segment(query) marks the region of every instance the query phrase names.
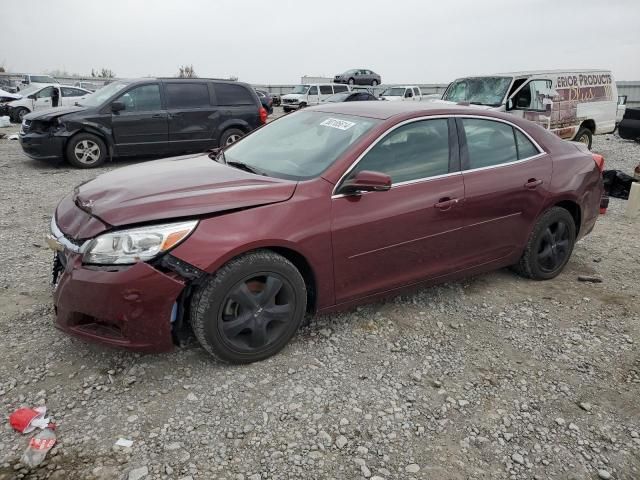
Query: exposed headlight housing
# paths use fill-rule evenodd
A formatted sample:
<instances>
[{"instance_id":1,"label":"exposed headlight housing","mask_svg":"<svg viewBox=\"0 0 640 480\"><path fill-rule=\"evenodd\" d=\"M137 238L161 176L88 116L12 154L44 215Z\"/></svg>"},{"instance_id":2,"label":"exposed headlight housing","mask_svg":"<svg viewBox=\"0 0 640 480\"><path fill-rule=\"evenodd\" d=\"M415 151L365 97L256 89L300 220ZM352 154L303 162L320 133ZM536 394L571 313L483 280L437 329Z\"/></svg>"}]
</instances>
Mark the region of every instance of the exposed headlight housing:
<instances>
[{"instance_id":1,"label":"exposed headlight housing","mask_svg":"<svg viewBox=\"0 0 640 480\"><path fill-rule=\"evenodd\" d=\"M88 264L113 265L133 264L142 261L148 261L161 254L169 251L185 240L198 224L197 220L183 222L149 226L106 233L91 240L84 250L83 263Z\"/></svg>"}]
</instances>

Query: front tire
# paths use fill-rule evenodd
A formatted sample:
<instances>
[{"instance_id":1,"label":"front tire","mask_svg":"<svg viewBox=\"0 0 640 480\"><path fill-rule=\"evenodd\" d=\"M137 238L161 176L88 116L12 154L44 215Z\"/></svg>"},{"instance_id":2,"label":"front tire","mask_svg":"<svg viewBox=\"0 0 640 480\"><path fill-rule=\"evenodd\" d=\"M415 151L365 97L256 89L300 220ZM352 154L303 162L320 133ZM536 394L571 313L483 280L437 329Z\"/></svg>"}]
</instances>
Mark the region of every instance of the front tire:
<instances>
[{"instance_id":1,"label":"front tire","mask_svg":"<svg viewBox=\"0 0 640 480\"><path fill-rule=\"evenodd\" d=\"M378 85L378 84L377 80L373 79L371 85L374 87Z\"/></svg>"},{"instance_id":2,"label":"front tire","mask_svg":"<svg viewBox=\"0 0 640 480\"><path fill-rule=\"evenodd\" d=\"M351 85L355 85L355 79L353 78L349 78L348 80L348 84Z\"/></svg>"},{"instance_id":3,"label":"front tire","mask_svg":"<svg viewBox=\"0 0 640 480\"><path fill-rule=\"evenodd\" d=\"M592 144L592 137L593 135L590 129L584 127L580 127L573 141L575 141L585 144L590 151Z\"/></svg>"},{"instance_id":4,"label":"front tire","mask_svg":"<svg viewBox=\"0 0 640 480\"><path fill-rule=\"evenodd\" d=\"M193 297L191 303L191 326L196 337L205 350L221 361L235 363L249 363L263 360L279 352L295 334L302 322L305 314L307 294L304 281L299 271L289 260L269 250L258 250L231 260L206 281Z\"/></svg>"},{"instance_id":5,"label":"front tire","mask_svg":"<svg viewBox=\"0 0 640 480\"><path fill-rule=\"evenodd\" d=\"M30 112L27 108L23 107L20 107L15 111L14 116L15 120L19 123L22 123L23 120L26 115L30 113Z\"/></svg>"},{"instance_id":6,"label":"front tire","mask_svg":"<svg viewBox=\"0 0 640 480\"><path fill-rule=\"evenodd\" d=\"M87 133L81 133L73 137L69 141L66 147L66 159L68 163L77 168L81 168L85 169L97 167L103 164L106 159L107 151L106 145L102 139L95 135Z\"/></svg>"},{"instance_id":7,"label":"front tire","mask_svg":"<svg viewBox=\"0 0 640 480\"><path fill-rule=\"evenodd\" d=\"M533 229L521 258L515 269L520 275L536 280L546 280L554 278L564 269L570 258L575 243L576 233L576 227L573 217L566 209L559 207L553 207L540 216Z\"/></svg>"}]
</instances>

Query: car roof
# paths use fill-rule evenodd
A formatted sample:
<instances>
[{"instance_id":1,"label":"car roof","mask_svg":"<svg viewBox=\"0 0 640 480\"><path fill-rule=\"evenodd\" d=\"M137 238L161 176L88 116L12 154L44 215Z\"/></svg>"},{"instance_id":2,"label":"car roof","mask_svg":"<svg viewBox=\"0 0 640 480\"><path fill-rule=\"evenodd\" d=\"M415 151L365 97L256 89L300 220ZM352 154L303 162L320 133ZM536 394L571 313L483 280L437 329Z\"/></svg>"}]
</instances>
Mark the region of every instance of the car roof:
<instances>
[{"instance_id":1,"label":"car roof","mask_svg":"<svg viewBox=\"0 0 640 480\"><path fill-rule=\"evenodd\" d=\"M381 120L385 120L398 115L403 115L415 113L417 117L421 114L426 116L433 115L441 115L468 114L503 118L503 115L474 107L431 102L420 103L416 102L402 102L380 101L379 102L329 103L304 109L308 111L316 111L358 116L372 118Z\"/></svg>"},{"instance_id":2,"label":"car roof","mask_svg":"<svg viewBox=\"0 0 640 480\"><path fill-rule=\"evenodd\" d=\"M611 73L611 70L601 69L550 69L548 70L517 71L513 72L505 72L483 75L471 75L459 78L475 78L480 77L503 76L524 76L537 75L560 74L583 73Z\"/></svg>"}]
</instances>

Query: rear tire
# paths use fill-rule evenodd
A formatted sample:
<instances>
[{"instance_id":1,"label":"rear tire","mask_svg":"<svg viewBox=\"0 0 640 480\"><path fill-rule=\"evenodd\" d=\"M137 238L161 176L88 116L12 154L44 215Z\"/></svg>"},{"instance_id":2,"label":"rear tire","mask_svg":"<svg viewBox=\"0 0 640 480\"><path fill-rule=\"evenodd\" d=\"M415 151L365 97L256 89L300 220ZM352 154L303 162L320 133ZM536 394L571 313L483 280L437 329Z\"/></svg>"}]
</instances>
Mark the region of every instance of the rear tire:
<instances>
[{"instance_id":1,"label":"rear tire","mask_svg":"<svg viewBox=\"0 0 640 480\"><path fill-rule=\"evenodd\" d=\"M85 169L98 167L104 163L107 153L107 148L103 140L99 137L95 135L87 133L79 133L70 139L66 147L66 159L68 163L77 168L81 168Z\"/></svg>"},{"instance_id":2,"label":"rear tire","mask_svg":"<svg viewBox=\"0 0 640 480\"><path fill-rule=\"evenodd\" d=\"M589 129L584 127L580 127L580 128L573 141L577 141L584 144L589 148L587 149L591 149L592 143L592 133Z\"/></svg>"},{"instance_id":3,"label":"rear tire","mask_svg":"<svg viewBox=\"0 0 640 480\"><path fill-rule=\"evenodd\" d=\"M377 80L373 79L371 85L374 87L378 85L378 84Z\"/></svg>"},{"instance_id":4,"label":"rear tire","mask_svg":"<svg viewBox=\"0 0 640 480\"><path fill-rule=\"evenodd\" d=\"M230 261L209 278L194 295L191 302L191 324L194 334L204 349L221 361L236 363L250 363L266 359L281 350L294 335L303 321L306 309L306 286L300 272L289 260L269 250L259 250L241 256Z\"/></svg>"},{"instance_id":5,"label":"rear tire","mask_svg":"<svg viewBox=\"0 0 640 480\"><path fill-rule=\"evenodd\" d=\"M353 78L349 78L348 80L348 84L351 85L355 85L355 79Z\"/></svg>"},{"instance_id":6,"label":"rear tire","mask_svg":"<svg viewBox=\"0 0 640 480\"><path fill-rule=\"evenodd\" d=\"M573 217L566 209L559 207L553 207L541 215L535 224L519 263L513 267L521 275L536 280L545 280L554 278L560 273L569 261L575 243L576 233L576 227Z\"/></svg>"},{"instance_id":7,"label":"rear tire","mask_svg":"<svg viewBox=\"0 0 640 480\"><path fill-rule=\"evenodd\" d=\"M245 132L239 129L235 128L231 128L224 131L221 137L219 146L223 148L231 145L237 141L246 134Z\"/></svg>"}]
</instances>

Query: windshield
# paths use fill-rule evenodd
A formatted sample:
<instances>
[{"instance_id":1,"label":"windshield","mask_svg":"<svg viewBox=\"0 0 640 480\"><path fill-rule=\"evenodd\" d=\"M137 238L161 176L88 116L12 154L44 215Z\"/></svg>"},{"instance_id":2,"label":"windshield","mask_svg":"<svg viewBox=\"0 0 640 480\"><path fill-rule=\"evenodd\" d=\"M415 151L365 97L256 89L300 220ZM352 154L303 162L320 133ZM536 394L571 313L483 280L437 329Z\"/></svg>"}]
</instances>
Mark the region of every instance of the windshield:
<instances>
[{"instance_id":1,"label":"windshield","mask_svg":"<svg viewBox=\"0 0 640 480\"><path fill-rule=\"evenodd\" d=\"M316 177L325 170L349 147L373 127L381 122L380 120L323 112L302 111L283 117L256 131L224 151L226 162L241 162L256 171L263 172L267 175L279 178L298 180L307 179Z\"/></svg>"},{"instance_id":2,"label":"windshield","mask_svg":"<svg viewBox=\"0 0 640 480\"><path fill-rule=\"evenodd\" d=\"M392 88L385 89L381 96L403 96L405 91L405 87L396 87Z\"/></svg>"},{"instance_id":3,"label":"windshield","mask_svg":"<svg viewBox=\"0 0 640 480\"><path fill-rule=\"evenodd\" d=\"M454 81L448 88L442 99L454 102L467 102L474 104L493 106L500 106L512 81L512 77L477 77L473 78L465 78Z\"/></svg>"},{"instance_id":4,"label":"windshield","mask_svg":"<svg viewBox=\"0 0 640 480\"><path fill-rule=\"evenodd\" d=\"M328 97L323 101L327 102L341 102L345 100L352 92L345 92L343 93L339 93L332 95Z\"/></svg>"},{"instance_id":5,"label":"windshield","mask_svg":"<svg viewBox=\"0 0 640 480\"><path fill-rule=\"evenodd\" d=\"M89 95L82 100L81 106L93 107L97 107L101 105L112 96L123 89L130 84L127 82L118 81L109 84Z\"/></svg>"},{"instance_id":6,"label":"windshield","mask_svg":"<svg viewBox=\"0 0 640 480\"><path fill-rule=\"evenodd\" d=\"M289 93L298 94L304 94L308 91L309 87L309 85L298 85L296 86L295 86L292 92Z\"/></svg>"}]
</instances>

